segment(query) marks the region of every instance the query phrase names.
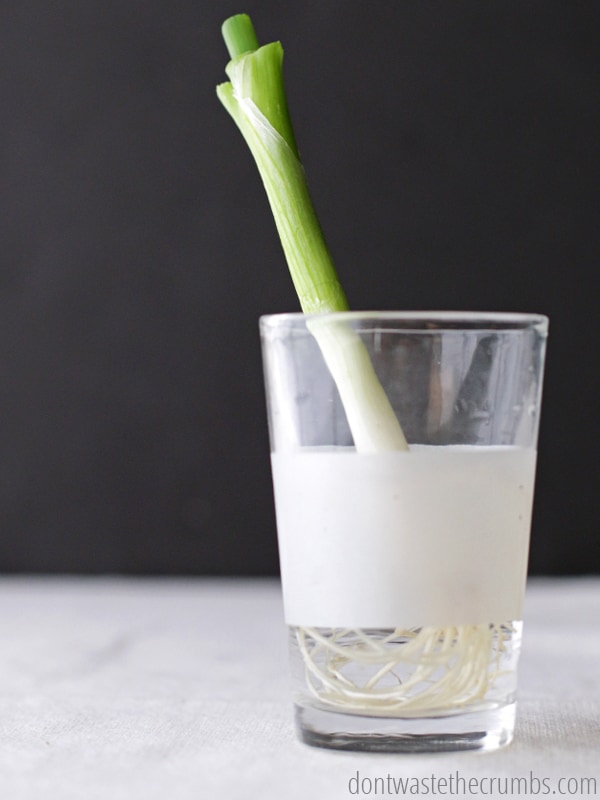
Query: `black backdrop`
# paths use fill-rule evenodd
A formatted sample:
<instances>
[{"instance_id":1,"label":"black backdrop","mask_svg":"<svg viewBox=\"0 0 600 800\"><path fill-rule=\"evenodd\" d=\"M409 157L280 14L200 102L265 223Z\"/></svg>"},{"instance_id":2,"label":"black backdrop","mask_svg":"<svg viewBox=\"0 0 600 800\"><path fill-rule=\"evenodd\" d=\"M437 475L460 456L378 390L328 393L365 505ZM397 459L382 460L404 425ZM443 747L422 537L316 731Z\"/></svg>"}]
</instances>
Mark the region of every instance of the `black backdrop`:
<instances>
[{"instance_id":1,"label":"black backdrop","mask_svg":"<svg viewBox=\"0 0 600 800\"><path fill-rule=\"evenodd\" d=\"M278 570L257 324L259 314L298 308L262 190L245 144L213 93L227 59L218 28L227 15L245 10L252 14L261 40L283 39L290 104L313 195L353 308L517 310L547 313L551 321L531 559L532 573L579 573L600 571L597 474L598 366L594 277L598 262L598 136L596 3L552 0L283 2L248 0L244 6L200 0L67 0L0 2L0 571L261 574Z\"/></svg>"}]
</instances>

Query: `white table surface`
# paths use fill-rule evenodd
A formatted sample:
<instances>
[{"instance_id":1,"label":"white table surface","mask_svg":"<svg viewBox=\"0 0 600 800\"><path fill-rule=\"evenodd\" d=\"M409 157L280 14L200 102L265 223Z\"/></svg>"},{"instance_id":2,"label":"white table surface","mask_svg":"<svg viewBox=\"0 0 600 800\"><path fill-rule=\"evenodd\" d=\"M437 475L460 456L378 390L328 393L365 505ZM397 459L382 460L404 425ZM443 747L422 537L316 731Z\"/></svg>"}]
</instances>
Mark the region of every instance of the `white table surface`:
<instances>
[{"instance_id":1,"label":"white table surface","mask_svg":"<svg viewBox=\"0 0 600 800\"><path fill-rule=\"evenodd\" d=\"M465 779L488 779L477 796L502 796L488 780L519 777L549 781L550 793L582 785L558 780L595 778L600 797L600 578L530 580L527 596L517 732L514 744L496 753L416 756L345 753L310 748L296 740L289 697L287 642L278 581L266 579L177 579L0 577L0 800L46 800L110 798L114 800L247 799L343 798L374 795L351 793L356 777L374 780L391 778L436 779L458 774ZM573 796L589 796L585 787Z\"/></svg>"}]
</instances>

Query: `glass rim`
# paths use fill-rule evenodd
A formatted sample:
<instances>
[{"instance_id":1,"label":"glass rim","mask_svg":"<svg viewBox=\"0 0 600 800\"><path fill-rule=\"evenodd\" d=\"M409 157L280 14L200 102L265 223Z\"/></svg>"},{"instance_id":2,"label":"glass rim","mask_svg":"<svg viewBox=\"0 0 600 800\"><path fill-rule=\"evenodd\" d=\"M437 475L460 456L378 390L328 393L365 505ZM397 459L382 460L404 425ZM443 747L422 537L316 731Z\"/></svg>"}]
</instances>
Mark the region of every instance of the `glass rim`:
<instances>
[{"instance_id":1,"label":"glass rim","mask_svg":"<svg viewBox=\"0 0 600 800\"><path fill-rule=\"evenodd\" d=\"M301 312L288 312L260 315L259 322L261 331L287 325L291 327L312 320L324 320L330 319L340 322L385 322L396 322L401 324L403 332L415 331L420 333L450 330L490 330L517 331L534 330L541 334L547 334L549 322L548 316L539 313L479 311L375 311L359 310L305 314Z\"/></svg>"}]
</instances>

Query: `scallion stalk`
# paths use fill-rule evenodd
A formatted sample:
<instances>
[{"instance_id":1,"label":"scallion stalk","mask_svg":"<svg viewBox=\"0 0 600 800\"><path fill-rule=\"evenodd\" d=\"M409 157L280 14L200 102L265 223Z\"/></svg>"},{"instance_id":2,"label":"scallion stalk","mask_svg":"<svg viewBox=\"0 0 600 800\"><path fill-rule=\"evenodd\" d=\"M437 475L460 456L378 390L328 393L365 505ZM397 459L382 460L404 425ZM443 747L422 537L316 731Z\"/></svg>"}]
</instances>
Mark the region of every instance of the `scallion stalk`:
<instances>
[{"instance_id":1,"label":"scallion stalk","mask_svg":"<svg viewBox=\"0 0 600 800\"><path fill-rule=\"evenodd\" d=\"M282 71L283 49L278 41L260 47L251 21L246 14L238 14L226 20L221 30L231 58L226 68L229 81L216 87L219 98L238 126L254 157L265 188L294 285L305 314L346 311L348 306L310 196L304 170L300 160L288 109ZM322 320L315 316L308 324L317 341L340 394L357 450L361 452L408 449L405 437L359 336L346 324Z\"/></svg>"},{"instance_id":2,"label":"scallion stalk","mask_svg":"<svg viewBox=\"0 0 600 800\"><path fill-rule=\"evenodd\" d=\"M278 41L260 47L250 19L242 13L225 21L222 32L232 60L225 68L230 81L217 87L218 96L239 127L255 159L264 184L302 310L310 316L307 322L339 391L358 453L409 449L401 427L378 379L362 339L345 320L322 312L343 312L349 308L312 204L288 112L282 73L283 49ZM338 645L339 630L332 629L329 641L319 633L319 646L311 650L306 644L317 636L313 629L298 628L296 634L311 690L321 702L349 711L378 713L383 706L393 717L394 709L431 712L445 705L455 710L484 698L497 673L497 663L513 628L509 625L461 625L442 628L430 627L386 632L382 647L377 641L378 632L355 630L357 644ZM366 641L378 670L366 685L356 688L340 670L331 666L341 655L346 663L364 663ZM383 690L378 688L378 680L402 665L408 669L409 678ZM325 673L318 662L325 647ZM312 684L314 674L321 677L322 686ZM397 639L401 643L391 651L388 646ZM423 685L423 692L413 688Z\"/></svg>"}]
</instances>

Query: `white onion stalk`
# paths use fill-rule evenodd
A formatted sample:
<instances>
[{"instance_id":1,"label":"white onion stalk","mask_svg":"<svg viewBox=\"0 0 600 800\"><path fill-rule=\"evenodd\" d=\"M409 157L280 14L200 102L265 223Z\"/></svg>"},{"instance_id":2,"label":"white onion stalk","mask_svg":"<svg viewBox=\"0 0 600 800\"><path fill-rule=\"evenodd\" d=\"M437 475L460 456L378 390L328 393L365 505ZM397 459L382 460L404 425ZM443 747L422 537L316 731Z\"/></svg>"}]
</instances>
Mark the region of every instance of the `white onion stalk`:
<instances>
[{"instance_id":1,"label":"white onion stalk","mask_svg":"<svg viewBox=\"0 0 600 800\"><path fill-rule=\"evenodd\" d=\"M345 322L316 318L308 320L307 325L318 344L326 364L339 392L357 452L370 453L394 450L409 450L406 439L385 392L376 374L365 346L357 333Z\"/></svg>"}]
</instances>

